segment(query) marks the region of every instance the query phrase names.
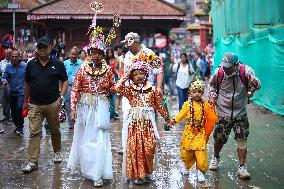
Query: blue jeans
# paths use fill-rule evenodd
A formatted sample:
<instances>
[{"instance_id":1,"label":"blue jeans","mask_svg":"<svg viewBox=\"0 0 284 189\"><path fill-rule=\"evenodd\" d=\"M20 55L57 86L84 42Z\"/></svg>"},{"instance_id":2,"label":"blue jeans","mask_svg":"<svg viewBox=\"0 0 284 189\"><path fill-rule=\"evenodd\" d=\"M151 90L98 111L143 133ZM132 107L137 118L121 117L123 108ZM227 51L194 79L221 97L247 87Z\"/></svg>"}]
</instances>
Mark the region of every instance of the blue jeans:
<instances>
[{"instance_id":1,"label":"blue jeans","mask_svg":"<svg viewBox=\"0 0 284 189\"><path fill-rule=\"evenodd\" d=\"M174 95L174 91L173 78L172 76L165 78L164 83L165 81L165 84L169 86L170 91L170 95L173 96Z\"/></svg>"},{"instance_id":2,"label":"blue jeans","mask_svg":"<svg viewBox=\"0 0 284 189\"><path fill-rule=\"evenodd\" d=\"M110 102L110 119L111 119L118 116L115 110L116 95L117 94L111 94L109 98Z\"/></svg>"},{"instance_id":3,"label":"blue jeans","mask_svg":"<svg viewBox=\"0 0 284 189\"><path fill-rule=\"evenodd\" d=\"M182 106L183 106L184 102L188 100L189 92L189 88L181 89L181 88L177 86L178 97L179 103L179 110L181 110Z\"/></svg>"},{"instance_id":4,"label":"blue jeans","mask_svg":"<svg viewBox=\"0 0 284 189\"><path fill-rule=\"evenodd\" d=\"M18 95L20 96L11 96L9 97L10 99L11 114L13 119L13 121L18 130L20 129L21 131L23 128L24 120L22 116L22 111L23 107L24 97L23 95Z\"/></svg>"}]
</instances>

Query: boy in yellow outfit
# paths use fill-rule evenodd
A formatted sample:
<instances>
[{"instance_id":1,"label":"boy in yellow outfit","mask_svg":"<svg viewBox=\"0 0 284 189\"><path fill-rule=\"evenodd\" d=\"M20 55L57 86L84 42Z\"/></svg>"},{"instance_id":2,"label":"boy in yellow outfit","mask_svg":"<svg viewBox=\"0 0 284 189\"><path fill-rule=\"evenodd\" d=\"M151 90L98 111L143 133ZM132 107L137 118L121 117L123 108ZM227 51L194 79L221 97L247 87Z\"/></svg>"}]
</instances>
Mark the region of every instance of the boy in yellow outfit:
<instances>
[{"instance_id":1,"label":"boy in yellow outfit","mask_svg":"<svg viewBox=\"0 0 284 189\"><path fill-rule=\"evenodd\" d=\"M217 115L214 109L202 96L204 93L205 86L204 82L198 80L193 82L190 86L189 91L189 99L184 103L182 108L178 114L171 120L168 126L171 126L175 124L180 122L184 118L186 118L187 122L182 136L180 150L180 157L184 164L186 169L190 169L196 161L196 167L197 171L196 174L198 182L204 182L205 178L203 174L205 174L208 168L208 156L206 146L209 137L214 127L214 125L217 120Z\"/></svg>"}]
</instances>

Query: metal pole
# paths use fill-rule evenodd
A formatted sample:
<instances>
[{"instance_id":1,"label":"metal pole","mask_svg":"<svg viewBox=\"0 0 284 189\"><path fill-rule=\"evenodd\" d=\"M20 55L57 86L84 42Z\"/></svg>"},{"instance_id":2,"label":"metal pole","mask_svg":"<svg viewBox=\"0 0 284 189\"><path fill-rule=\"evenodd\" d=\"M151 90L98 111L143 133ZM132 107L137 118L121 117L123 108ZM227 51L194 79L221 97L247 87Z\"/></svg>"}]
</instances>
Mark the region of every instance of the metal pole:
<instances>
[{"instance_id":1,"label":"metal pole","mask_svg":"<svg viewBox=\"0 0 284 189\"><path fill-rule=\"evenodd\" d=\"M14 33L13 37L14 43L15 45L15 32L16 34L15 27L15 9L13 9L13 29ZM13 0L13 3L15 3L15 0Z\"/></svg>"},{"instance_id":2,"label":"metal pole","mask_svg":"<svg viewBox=\"0 0 284 189\"><path fill-rule=\"evenodd\" d=\"M15 9L13 9L13 29L14 33L13 38L15 44L15 32L16 34L15 29Z\"/></svg>"}]
</instances>

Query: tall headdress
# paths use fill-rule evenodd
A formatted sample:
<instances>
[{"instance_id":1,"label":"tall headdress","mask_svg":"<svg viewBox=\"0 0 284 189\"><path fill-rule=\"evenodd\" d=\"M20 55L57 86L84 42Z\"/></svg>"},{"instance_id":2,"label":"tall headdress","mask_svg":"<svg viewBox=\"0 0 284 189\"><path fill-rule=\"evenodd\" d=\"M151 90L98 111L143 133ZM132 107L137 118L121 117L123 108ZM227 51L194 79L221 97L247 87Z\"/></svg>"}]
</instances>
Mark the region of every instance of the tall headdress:
<instances>
[{"instance_id":1,"label":"tall headdress","mask_svg":"<svg viewBox=\"0 0 284 189\"><path fill-rule=\"evenodd\" d=\"M97 13L102 12L104 8L102 4L95 1L95 2L90 3L91 10L92 9L95 13L95 14L93 18L92 23L89 28L87 35L89 35L89 49L94 48L101 50L104 52L111 43L112 40L116 37L115 28L117 28L119 27L121 23L121 19L119 15L117 14L116 13L113 17L113 25L106 38L103 32L103 28L99 26L96 25L96 21Z\"/></svg>"}]
</instances>

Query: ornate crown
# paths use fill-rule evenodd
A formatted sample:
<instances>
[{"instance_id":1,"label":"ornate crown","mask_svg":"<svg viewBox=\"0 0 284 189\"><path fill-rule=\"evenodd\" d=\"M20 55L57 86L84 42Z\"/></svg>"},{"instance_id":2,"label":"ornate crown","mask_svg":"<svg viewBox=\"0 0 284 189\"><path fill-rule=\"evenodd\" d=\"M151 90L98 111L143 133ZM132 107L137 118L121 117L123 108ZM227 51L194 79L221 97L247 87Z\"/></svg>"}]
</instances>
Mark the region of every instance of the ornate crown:
<instances>
[{"instance_id":1,"label":"ornate crown","mask_svg":"<svg viewBox=\"0 0 284 189\"><path fill-rule=\"evenodd\" d=\"M205 87L205 83L203 81L197 80L193 82L192 82L189 89L190 92L194 90L197 90L204 91Z\"/></svg>"},{"instance_id":2,"label":"ornate crown","mask_svg":"<svg viewBox=\"0 0 284 189\"><path fill-rule=\"evenodd\" d=\"M115 28L117 28L119 27L121 23L121 19L119 15L117 14L116 13L113 17L113 25L110 31L107 36L106 38L103 31L103 28L99 26L96 26L96 17L98 12L102 12L104 8L103 5L97 2L92 2L90 5L91 9L95 12L95 14L93 18L92 23L89 28L87 35L89 35L89 49L94 48L101 50L105 52L105 51L110 44L113 39L116 38Z\"/></svg>"}]
</instances>

